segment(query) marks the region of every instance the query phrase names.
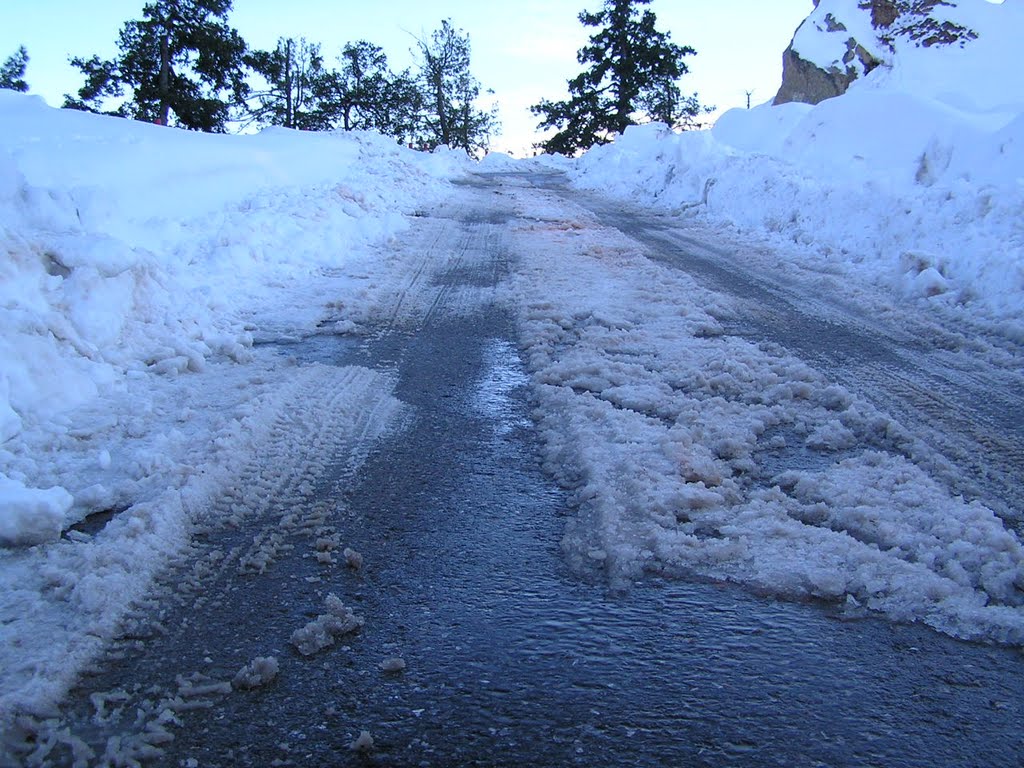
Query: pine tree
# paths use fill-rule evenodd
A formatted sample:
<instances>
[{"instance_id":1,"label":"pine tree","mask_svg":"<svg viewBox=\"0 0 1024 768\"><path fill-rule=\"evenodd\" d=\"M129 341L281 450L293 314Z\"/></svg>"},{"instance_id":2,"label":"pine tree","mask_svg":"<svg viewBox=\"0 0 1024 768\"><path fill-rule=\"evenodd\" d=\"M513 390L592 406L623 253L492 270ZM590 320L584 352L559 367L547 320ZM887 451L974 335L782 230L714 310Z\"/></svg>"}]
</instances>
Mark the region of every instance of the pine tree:
<instances>
[{"instance_id":1,"label":"pine tree","mask_svg":"<svg viewBox=\"0 0 1024 768\"><path fill-rule=\"evenodd\" d=\"M321 109L337 127L347 130L374 130L400 139L409 130L410 116L418 112L419 97L407 88L411 76L406 72L394 74L389 69L386 55L380 46L362 40L344 45L339 60L341 69L331 71L321 82Z\"/></svg>"},{"instance_id":2,"label":"pine tree","mask_svg":"<svg viewBox=\"0 0 1024 768\"><path fill-rule=\"evenodd\" d=\"M119 56L112 60L75 58L70 62L84 73L86 81L77 98L66 96L65 106L99 112L107 100L124 96L126 89L130 92L127 100L110 113L163 124L172 124L195 130L223 132L230 115L231 104L241 104L247 89L243 76L243 56L247 47L238 33L227 24L226 17L231 8L231 0L156 0L143 6L143 19L126 22L121 29L118 42Z\"/></svg>"},{"instance_id":3,"label":"pine tree","mask_svg":"<svg viewBox=\"0 0 1024 768\"><path fill-rule=\"evenodd\" d=\"M7 89L22 92L27 92L29 87L24 78L29 60L27 49L21 45L16 52L6 59L0 67L0 89Z\"/></svg>"},{"instance_id":4,"label":"pine tree","mask_svg":"<svg viewBox=\"0 0 1024 768\"><path fill-rule=\"evenodd\" d=\"M597 144L604 144L631 125L652 120L686 126L703 110L696 96L683 97L677 82L688 70L683 58L696 53L692 47L672 44L669 33L657 31L655 12L642 7L650 4L651 0L604 0L603 9L595 13L581 12L578 19L584 26L598 29L577 54L578 63L590 67L568 82L569 99L561 101L544 100L530 109L533 113L544 118L539 128L555 128L559 131L540 146L545 152L571 155Z\"/></svg>"},{"instance_id":5,"label":"pine tree","mask_svg":"<svg viewBox=\"0 0 1024 768\"><path fill-rule=\"evenodd\" d=\"M453 27L450 20L444 20L440 29L434 31L429 40L417 39L420 57L420 80L424 103L424 143L431 148L441 145L464 149L469 153L487 148L491 134L498 128L494 109L486 112L475 106L481 92L481 85L470 72L470 38Z\"/></svg>"},{"instance_id":6,"label":"pine tree","mask_svg":"<svg viewBox=\"0 0 1024 768\"><path fill-rule=\"evenodd\" d=\"M328 127L321 112L318 94L323 79L327 76L318 44L312 44L301 38L297 41L292 38L281 38L274 51L254 51L245 57L245 63L265 80L266 88L249 94L249 121L264 125L277 125L295 129L316 130Z\"/></svg>"}]
</instances>

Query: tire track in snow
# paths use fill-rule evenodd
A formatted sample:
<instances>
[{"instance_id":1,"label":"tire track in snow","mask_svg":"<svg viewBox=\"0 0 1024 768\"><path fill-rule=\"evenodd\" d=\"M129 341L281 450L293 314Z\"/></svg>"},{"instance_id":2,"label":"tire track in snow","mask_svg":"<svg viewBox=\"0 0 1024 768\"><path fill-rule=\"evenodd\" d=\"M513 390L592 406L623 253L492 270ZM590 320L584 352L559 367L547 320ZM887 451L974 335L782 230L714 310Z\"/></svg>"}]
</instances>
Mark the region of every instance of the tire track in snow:
<instances>
[{"instance_id":1,"label":"tire track in snow","mask_svg":"<svg viewBox=\"0 0 1024 768\"><path fill-rule=\"evenodd\" d=\"M301 673L280 643L322 605L327 583L344 581L345 564L337 554L344 548L345 509L338 501L337 488L351 478L381 434L402 418L403 406L391 396L393 378L364 368L337 368L318 365L300 367L261 446L259 455L237 470L237 480L199 519L192 545L166 570L151 593L125 617L120 640L110 646L61 717L21 719L23 745L33 744L39 764L59 764L76 750L116 764L155 759L174 736L174 722L181 713L210 707L231 688L225 681L257 655L280 654L284 670ZM384 308L379 338L384 349L401 344L411 328L424 328L448 314L462 315L477 307L487 285L491 293L501 271L490 264L485 222L467 221L459 199L421 222L426 230L394 256L397 262L414 264L402 289ZM463 286L462 277L479 269L490 270L490 277ZM452 220L460 227L452 249ZM230 625L223 627L225 615L234 617ZM239 604L244 594L253 606ZM386 353L378 364L390 365Z\"/></svg>"},{"instance_id":2,"label":"tire track in snow","mask_svg":"<svg viewBox=\"0 0 1024 768\"><path fill-rule=\"evenodd\" d=\"M549 467L575 492L579 508L563 543L573 562L601 564L612 580L630 581L645 572L701 575L730 580L794 599L818 598L882 612L898 620L919 620L956 636L1019 644L1024 636L1024 546L988 506L964 502L949 488L966 473L925 440L913 416L884 400L885 390L870 383L871 368L887 366L922 377L919 349L873 339L872 324L839 301L834 306L816 293L792 305L732 263L664 243L659 235L643 242L648 217L589 197L578 205L572 192L553 190L551 195L521 194L524 276L516 286L524 308L524 341L534 375ZM942 354L948 354L950 334L940 334Z\"/></svg>"},{"instance_id":3,"label":"tire track in snow","mask_svg":"<svg viewBox=\"0 0 1024 768\"><path fill-rule=\"evenodd\" d=\"M174 723L180 712L212 706L212 701L231 692L230 676L259 652L267 609L286 607L272 618L298 625L305 601L311 610L320 602L313 582L298 581L306 589L297 589L293 572L315 574L338 563L330 554L344 544L335 526L339 509L325 489L349 481L379 438L399 420L404 407L391 395L393 380L366 368L298 367L289 388L275 400L280 409L253 457L238 470L235 482L194 521L192 544L161 572L150 591L124 615L118 637L87 672L59 717L14 717L7 725L3 747L17 764L61 765L90 754L101 763L125 765L158 757L161 747L174 738ZM222 664L225 655L233 657L231 667L213 669L201 659L205 652ZM239 595L264 595L240 612ZM276 582L268 591L263 585L272 578ZM263 655L281 651L270 647ZM267 594L276 596L264 606ZM225 614L236 621L224 623Z\"/></svg>"},{"instance_id":4,"label":"tire track in snow","mask_svg":"<svg viewBox=\"0 0 1024 768\"><path fill-rule=\"evenodd\" d=\"M955 494L982 501L1014 526L1019 533L1024 532L1024 487L1020 484L1024 460L1024 353L999 339L987 337L983 329L946 329L941 322L910 310L890 310L891 318L871 317L866 309L817 285L803 284L793 275L765 274L741 262L736 253L689 233L662 216L628 210L591 195L562 194L584 205L603 221L642 243L651 259L691 275L712 288L737 298L736 317L726 322L726 332L756 341L773 341L822 369L823 373L879 406L938 455L928 456L919 450L914 459L939 476Z\"/></svg>"}]
</instances>

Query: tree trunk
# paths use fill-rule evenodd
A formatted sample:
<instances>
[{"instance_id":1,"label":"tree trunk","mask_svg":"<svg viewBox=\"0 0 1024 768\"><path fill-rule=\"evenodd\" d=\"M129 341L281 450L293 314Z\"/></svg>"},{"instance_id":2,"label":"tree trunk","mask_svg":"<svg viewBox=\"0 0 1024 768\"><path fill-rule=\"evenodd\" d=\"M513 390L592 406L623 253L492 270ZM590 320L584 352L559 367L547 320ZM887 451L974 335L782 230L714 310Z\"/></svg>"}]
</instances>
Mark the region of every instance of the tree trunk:
<instances>
[{"instance_id":1,"label":"tree trunk","mask_svg":"<svg viewBox=\"0 0 1024 768\"><path fill-rule=\"evenodd\" d=\"M436 107L440 132L440 143L444 145L449 145L451 141L451 132L450 119L446 107L442 73L439 62L434 62L435 68L433 75Z\"/></svg>"},{"instance_id":2,"label":"tree trunk","mask_svg":"<svg viewBox=\"0 0 1024 768\"><path fill-rule=\"evenodd\" d=\"M162 125L168 125L170 102L170 41L169 22L165 20L160 42L160 54L161 58L158 88L159 90L160 103L158 121Z\"/></svg>"},{"instance_id":3,"label":"tree trunk","mask_svg":"<svg viewBox=\"0 0 1024 768\"><path fill-rule=\"evenodd\" d=\"M633 82L632 71L636 66L632 59L633 55L629 28L632 11L631 0L617 0L612 13L612 24L618 27L613 52L618 61L617 66L613 66L613 82L617 81L616 86L616 100L613 124L616 133L621 135L632 122L631 116L633 111L635 94L632 93Z\"/></svg>"},{"instance_id":4,"label":"tree trunk","mask_svg":"<svg viewBox=\"0 0 1024 768\"><path fill-rule=\"evenodd\" d=\"M290 37L286 42L285 80L286 102L286 114L285 123L286 127L295 129L295 123L293 97L293 88L291 68L292 62L292 42Z\"/></svg>"}]
</instances>

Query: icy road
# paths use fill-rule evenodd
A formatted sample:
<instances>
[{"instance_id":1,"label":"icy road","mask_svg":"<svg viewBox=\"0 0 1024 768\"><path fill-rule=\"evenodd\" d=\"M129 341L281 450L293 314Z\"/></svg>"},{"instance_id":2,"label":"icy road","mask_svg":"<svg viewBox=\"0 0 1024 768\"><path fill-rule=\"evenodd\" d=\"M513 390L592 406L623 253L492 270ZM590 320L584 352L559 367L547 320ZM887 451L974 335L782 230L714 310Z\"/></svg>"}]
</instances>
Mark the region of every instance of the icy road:
<instances>
[{"instance_id":1,"label":"icy road","mask_svg":"<svg viewBox=\"0 0 1024 768\"><path fill-rule=\"evenodd\" d=\"M731 236L569 191L557 175L510 173L471 176L436 210L422 211L403 240L379 255L400 281L384 282L376 312L355 328L328 316L313 336L267 335L262 350L294 369L294 388L259 459L241 470L234 490L198 518L192 541L57 710L22 716L5 739L11 764L218 766L318 765L1009 766L1024 763L1024 551L1019 538L1024 460L1024 363L1019 344L918 307L901 307L821 272L782 270L771 252Z\"/></svg>"}]
</instances>

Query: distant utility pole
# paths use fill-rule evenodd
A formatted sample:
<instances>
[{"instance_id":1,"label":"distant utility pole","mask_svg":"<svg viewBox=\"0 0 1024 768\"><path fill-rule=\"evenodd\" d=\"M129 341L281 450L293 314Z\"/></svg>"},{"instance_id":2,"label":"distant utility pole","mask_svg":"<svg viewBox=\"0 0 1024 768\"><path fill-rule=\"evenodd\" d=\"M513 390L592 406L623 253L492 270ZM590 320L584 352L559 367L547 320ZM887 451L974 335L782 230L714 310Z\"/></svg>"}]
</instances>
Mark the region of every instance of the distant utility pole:
<instances>
[{"instance_id":1,"label":"distant utility pole","mask_svg":"<svg viewBox=\"0 0 1024 768\"><path fill-rule=\"evenodd\" d=\"M749 90L745 91L746 97L746 107L748 110L751 109L751 98L755 90Z\"/></svg>"}]
</instances>

